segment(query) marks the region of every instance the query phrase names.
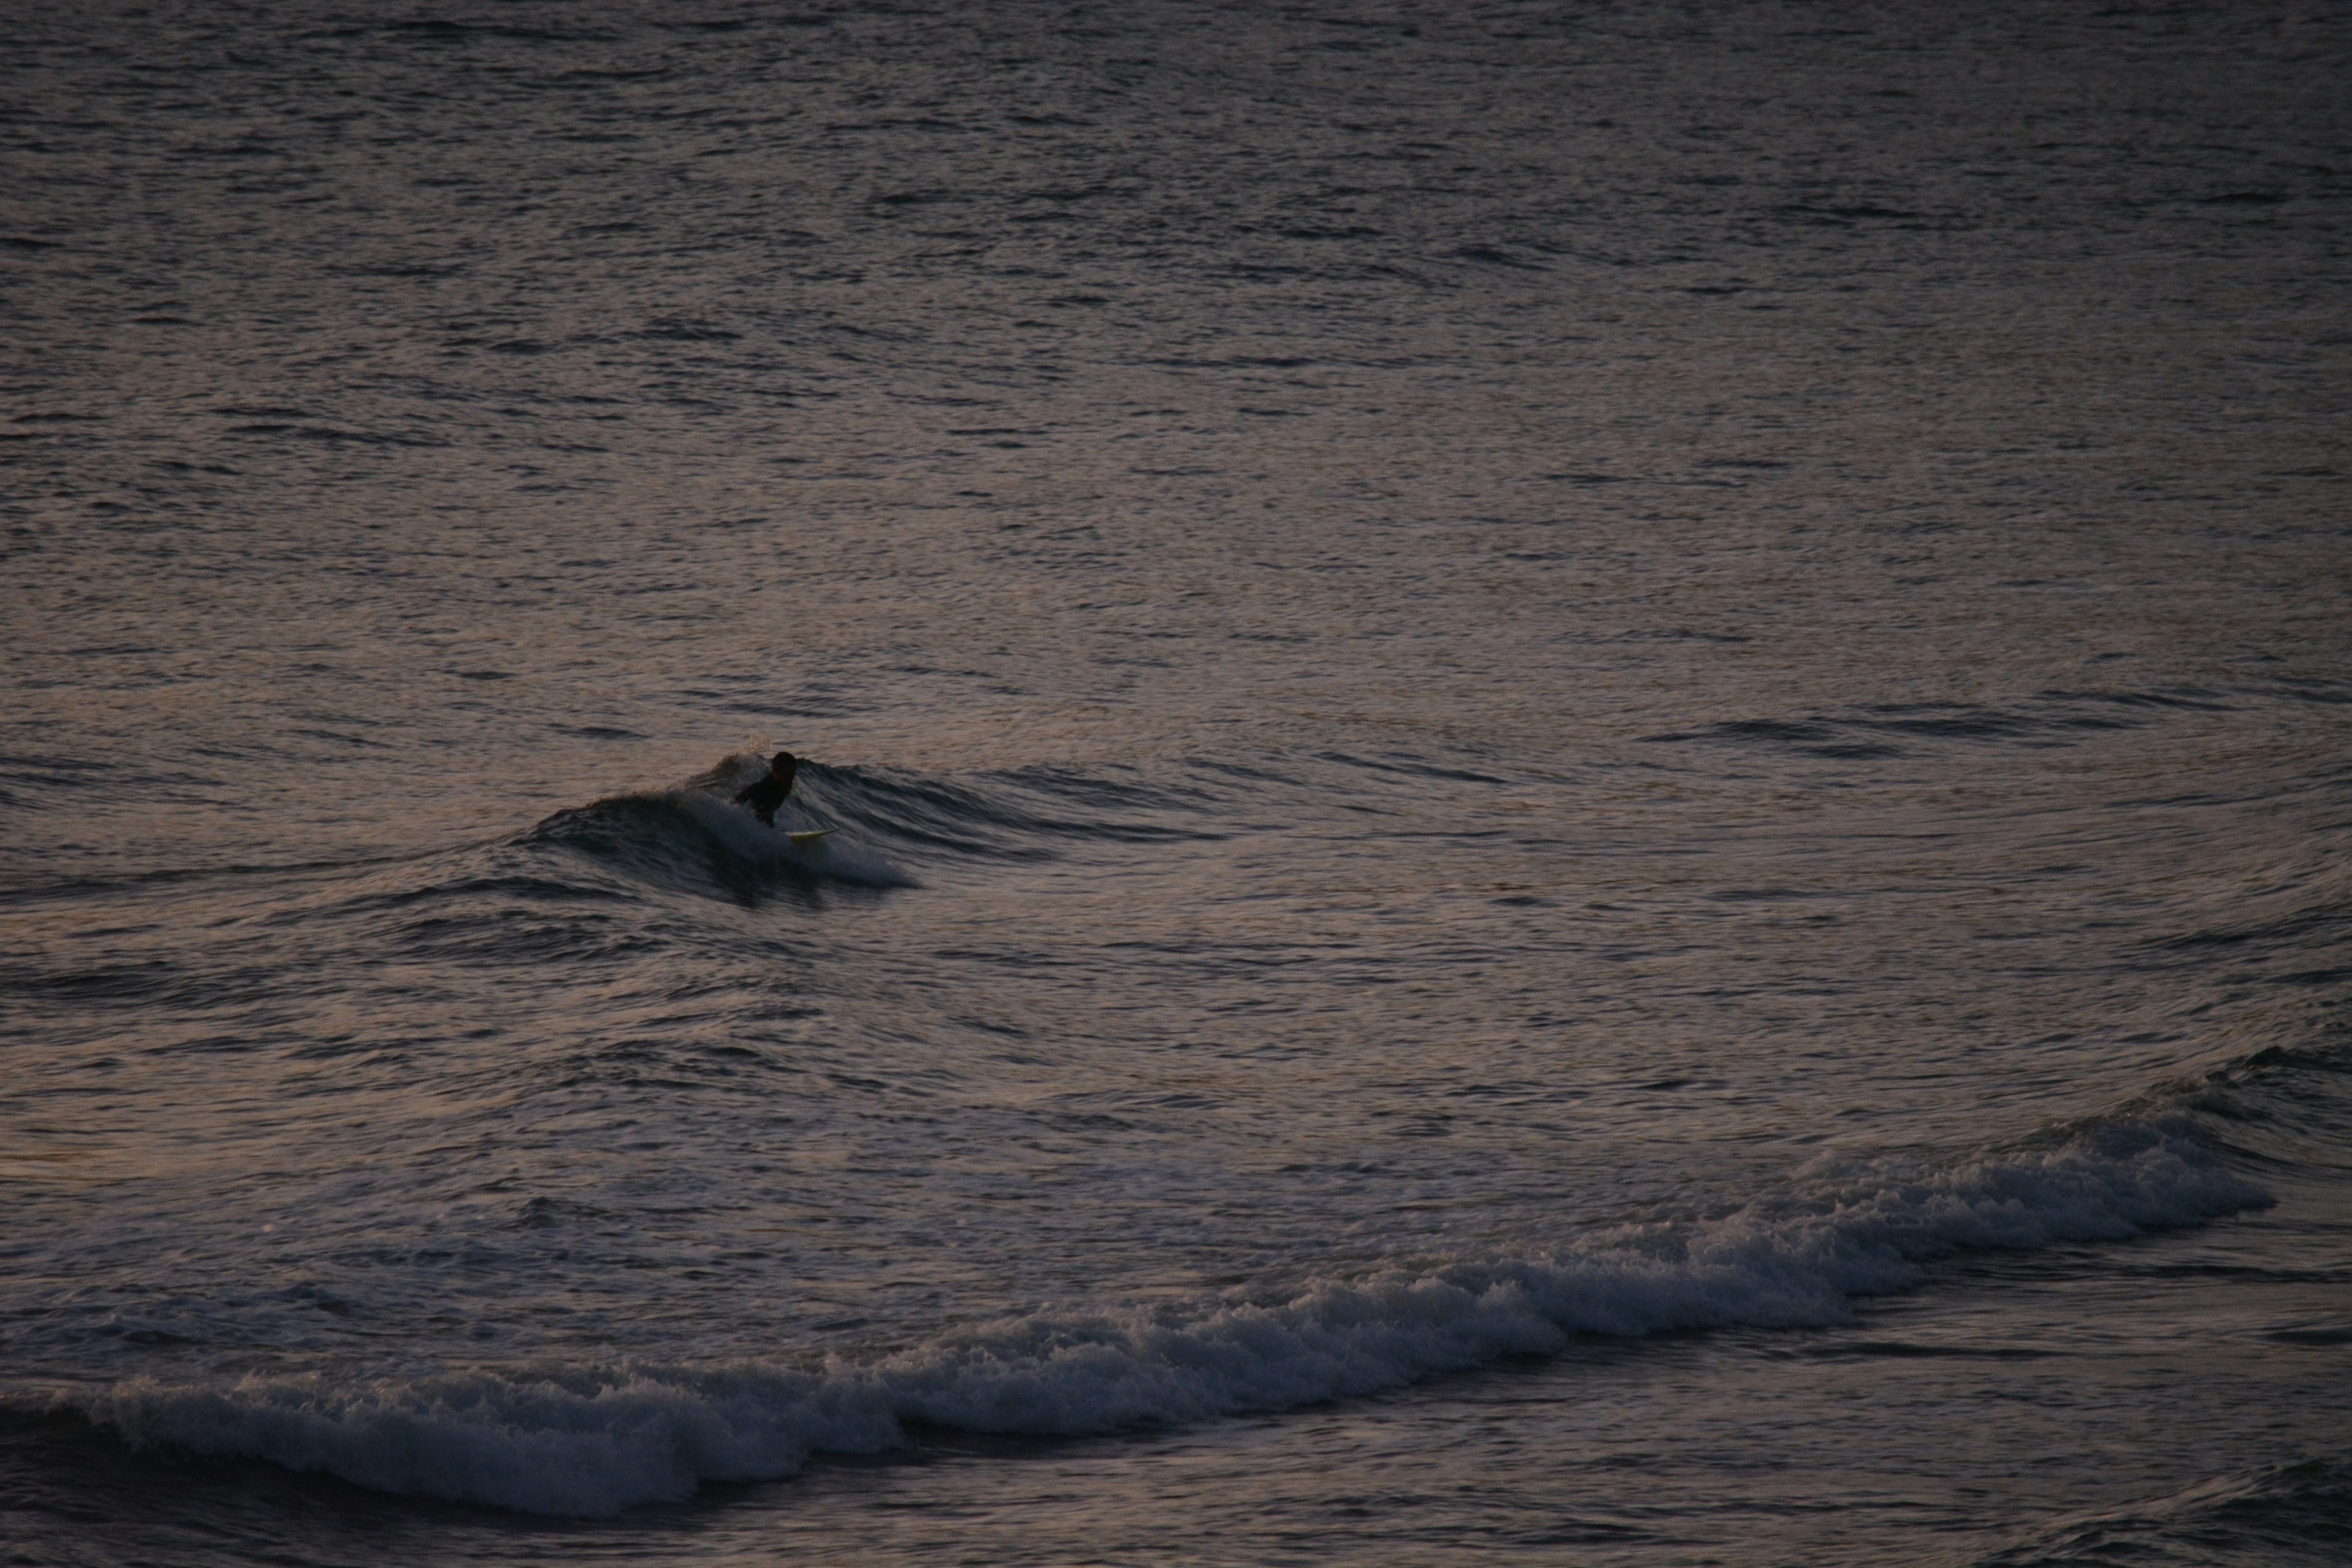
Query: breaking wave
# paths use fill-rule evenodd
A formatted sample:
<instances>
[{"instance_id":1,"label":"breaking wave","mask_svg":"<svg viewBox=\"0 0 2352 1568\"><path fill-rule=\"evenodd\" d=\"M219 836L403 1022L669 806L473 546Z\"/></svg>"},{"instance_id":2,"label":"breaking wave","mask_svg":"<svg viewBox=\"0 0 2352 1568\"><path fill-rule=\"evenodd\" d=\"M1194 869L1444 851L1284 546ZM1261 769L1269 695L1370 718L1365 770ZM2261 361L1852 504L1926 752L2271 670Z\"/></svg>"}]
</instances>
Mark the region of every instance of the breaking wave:
<instances>
[{"instance_id":1,"label":"breaking wave","mask_svg":"<svg viewBox=\"0 0 2352 1568\"><path fill-rule=\"evenodd\" d=\"M820 778L828 771L814 764L803 767L801 788L771 828L730 801L734 790L760 771L755 758L731 757L714 770L675 788L615 795L554 813L524 836L527 846L569 848L648 879L668 883L731 880L741 873L777 872L873 887L912 887L915 879L866 841L871 835L839 831L817 842L793 843L792 834L836 826L840 813L826 811L829 795Z\"/></svg>"},{"instance_id":2,"label":"breaking wave","mask_svg":"<svg viewBox=\"0 0 2352 1568\"><path fill-rule=\"evenodd\" d=\"M49 1395L44 1408L72 1411L134 1445L197 1455L252 1457L374 1488L552 1515L605 1516L638 1503L688 1497L702 1481L770 1479L794 1474L812 1453L871 1454L902 1445L909 1423L982 1433L1061 1436L1183 1424L1374 1393L1514 1355L1561 1352L1577 1334L1638 1336L1678 1329L1822 1327L1850 1322L1852 1300L1915 1284L1921 1264L1958 1252L2108 1239L2194 1223L2268 1201L2194 1141L2187 1114L2175 1112L2057 1134L2042 1148L1982 1153L1940 1168L1880 1163L1815 1180L1801 1193L1706 1222L1628 1226L1545 1254L1316 1280L1277 1299L1216 1298L1192 1306L1038 1314L961 1329L892 1355L803 1366L684 1367L643 1363L352 1382L321 1375L205 1384L131 1380L101 1392Z\"/></svg>"}]
</instances>

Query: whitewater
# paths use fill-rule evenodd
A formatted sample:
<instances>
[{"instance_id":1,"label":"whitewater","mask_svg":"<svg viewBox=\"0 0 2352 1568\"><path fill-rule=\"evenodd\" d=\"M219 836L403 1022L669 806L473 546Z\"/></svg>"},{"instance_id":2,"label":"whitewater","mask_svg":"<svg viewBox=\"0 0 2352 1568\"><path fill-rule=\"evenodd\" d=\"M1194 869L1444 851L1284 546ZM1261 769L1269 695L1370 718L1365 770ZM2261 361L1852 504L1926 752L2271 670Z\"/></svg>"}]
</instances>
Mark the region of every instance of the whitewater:
<instances>
[{"instance_id":1,"label":"whitewater","mask_svg":"<svg viewBox=\"0 0 2352 1568\"><path fill-rule=\"evenodd\" d=\"M2191 1142L2143 1126L2116 1125L2034 1157L1981 1160L1958 1170L1855 1186L1820 1214L1769 1219L1745 1212L1706 1226L1643 1227L1559 1255L1323 1283L1291 1300L1022 1319L976 1325L865 1366L833 1364L810 1372L740 1366L701 1373L657 1365L551 1371L541 1381L484 1374L356 1386L247 1378L229 1387L174 1386L142 1378L59 1404L136 1442L192 1453L251 1455L379 1488L559 1515L604 1516L640 1502L688 1497L701 1480L772 1479L798 1471L810 1451L866 1454L905 1446L907 1422L968 1431L1059 1436L1201 1420L1373 1393L1511 1355L1557 1354L1579 1333L1633 1336L1674 1329L1851 1324L1846 1300L1916 1283L1916 1263L1965 1248L2031 1248L2063 1240L2112 1240L2263 1204L2259 1191L2218 1171Z\"/></svg>"}]
</instances>

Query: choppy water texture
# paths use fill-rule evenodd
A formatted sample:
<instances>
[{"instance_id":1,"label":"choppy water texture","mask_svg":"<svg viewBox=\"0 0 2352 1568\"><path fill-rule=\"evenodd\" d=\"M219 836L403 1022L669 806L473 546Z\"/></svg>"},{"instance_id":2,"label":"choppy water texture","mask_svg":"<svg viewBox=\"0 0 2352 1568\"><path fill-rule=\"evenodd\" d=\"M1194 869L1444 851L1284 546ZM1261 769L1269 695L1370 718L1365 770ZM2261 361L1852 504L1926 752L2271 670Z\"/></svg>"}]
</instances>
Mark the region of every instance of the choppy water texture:
<instances>
[{"instance_id":1,"label":"choppy water texture","mask_svg":"<svg viewBox=\"0 0 2352 1568\"><path fill-rule=\"evenodd\" d=\"M26 1563L2329 1563L2351 1533L2352 520L2346 510L2352 26L2327 6L673 6L39 5L12 17L0 96L0 1561ZM812 758L781 826L838 826L803 853L725 802L779 744Z\"/></svg>"}]
</instances>

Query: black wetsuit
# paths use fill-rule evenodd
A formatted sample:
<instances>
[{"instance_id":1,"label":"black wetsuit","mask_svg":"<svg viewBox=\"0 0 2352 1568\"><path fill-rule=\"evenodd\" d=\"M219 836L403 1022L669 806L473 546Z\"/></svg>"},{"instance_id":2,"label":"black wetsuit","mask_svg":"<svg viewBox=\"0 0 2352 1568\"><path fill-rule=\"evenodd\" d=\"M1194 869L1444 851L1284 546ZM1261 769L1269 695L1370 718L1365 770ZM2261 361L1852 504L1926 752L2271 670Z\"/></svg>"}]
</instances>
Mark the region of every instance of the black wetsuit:
<instances>
[{"instance_id":1,"label":"black wetsuit","mask_svg":"<svg viewBox=\"0 0 2352 1568\"><path fill-rule=\"evenodd\" d=\"M772 828L774 813L789 795L796 768L796 763L788 769L781 779L772 773L763 775L734 796L735 802L749 804L761 822Z\"/></svg>"}]
</instances>

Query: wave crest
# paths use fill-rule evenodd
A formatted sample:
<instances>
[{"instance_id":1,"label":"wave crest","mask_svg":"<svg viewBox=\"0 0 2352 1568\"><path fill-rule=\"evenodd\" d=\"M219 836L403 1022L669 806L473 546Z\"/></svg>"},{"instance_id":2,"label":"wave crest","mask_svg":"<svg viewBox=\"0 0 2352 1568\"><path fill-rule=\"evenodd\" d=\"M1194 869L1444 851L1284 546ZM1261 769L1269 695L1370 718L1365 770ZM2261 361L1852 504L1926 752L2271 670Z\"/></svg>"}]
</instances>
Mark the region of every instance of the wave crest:
<instances>
[{"instance_id":1,"label":"wave crest","mask_svg":"<svg viewBox=\"0 0 2352 1568\"><path fill-rule=\"evenodd\" d=\"M1797 1196L1696 1225L1631 1226L1552 1253L1317 1281L1279 1300L1221 1299L1194 1306L1035 1315L967 1328L875 1362L793 1369L748 1365L700 1370L647 1365L340 1383L319 1376L190 1386L134 1380L100 1393L53 1400L137 1445L264 1458L296 1470L323 1470L373 1488L558 1515L605 1516L635 1504L688 1497L701 1481L774 1479L795 1473L812 1452L875 1453L903 1444L906 1423L1047 1437L1187 1423L1378 1392L1516 1354L1559 1352L1578 1334L1637 1336L1672 1330L1829 1326L1852 1321L1851 1300L1913 1284L1921 1263L1965 1250L2031 1248L2186 1225L2268 1201L2164 1119L2079 1131L2051 1148L1980 1156L1937 1171L1867 1166Z\"/></svg>"},{"instance_id":2,"label":"wave crest","mask_svg":"<svg viewBox=\"0 0 2352 1568\"><path fill-rule=\"evenodd\" d=\"M822 804L809 813L811 791L799 793L772 829L728 799L751 771L740 765L751 759L731 757L727 764L676 788L615 795L555 813L536 825L522 840L527 846L563 847L649 881L702 887L714 880L727 885L771 872L880 888L915 886L912 879L880 855L838 837L796 847L790 834L831 824ZM803 779L824 771L813 765L803 769Z\"/></svg>"}]
</instances>

